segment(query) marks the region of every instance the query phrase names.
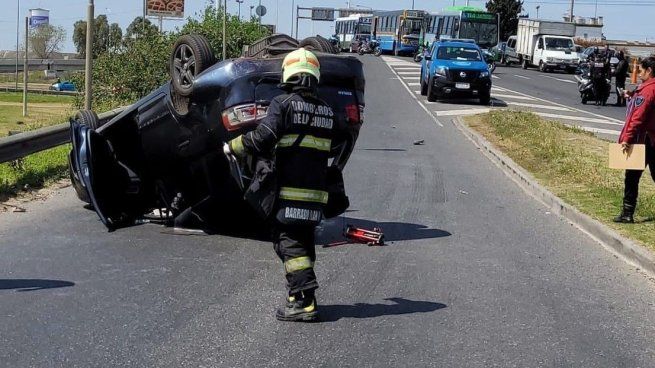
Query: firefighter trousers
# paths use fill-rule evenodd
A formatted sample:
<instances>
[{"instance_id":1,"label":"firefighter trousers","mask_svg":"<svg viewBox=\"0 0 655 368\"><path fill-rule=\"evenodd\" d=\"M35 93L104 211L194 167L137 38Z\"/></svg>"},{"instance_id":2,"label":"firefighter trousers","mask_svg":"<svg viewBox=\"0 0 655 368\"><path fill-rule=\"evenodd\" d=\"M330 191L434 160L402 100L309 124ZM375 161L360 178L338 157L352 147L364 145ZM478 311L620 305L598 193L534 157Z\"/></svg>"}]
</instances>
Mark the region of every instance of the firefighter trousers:
<instances>
[{"instance_id":1,"label":"firefighter trousers","mask_svg":"<svg viewBox=\"0 0 655 368\"><path fill-rule=\"evenodd\" d=\"M286 277L288 290L290 295L305 291L305 292L312 291L318 288L318 284L314 270L314 263L316 259L315 242L314 231L316 226L290 226L277 223L273 231L273 239L274 249L279 258L283 261Z\"/></svg>"}]
</instances>

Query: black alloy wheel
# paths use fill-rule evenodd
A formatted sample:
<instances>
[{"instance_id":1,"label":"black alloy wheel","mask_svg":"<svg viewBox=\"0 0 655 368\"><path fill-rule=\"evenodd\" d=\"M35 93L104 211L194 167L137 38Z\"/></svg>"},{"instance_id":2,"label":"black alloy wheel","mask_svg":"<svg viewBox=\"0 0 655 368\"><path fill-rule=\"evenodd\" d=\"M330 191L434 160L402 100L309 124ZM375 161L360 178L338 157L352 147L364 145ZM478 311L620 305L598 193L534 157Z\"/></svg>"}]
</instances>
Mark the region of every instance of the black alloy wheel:
<instances>
[{"instance_id":1,"label":"black alloy wheel","mask_svg":"<svg viewBox=\"0 0 655 368\"><path fill-rule=\"evenodd\" d=\"M172 82L174 91L181 96L190 96L193 92L193 84L197 76L212 65L215 61L207 39L199 35L184 35L176 41L171 59L170 68L170 75Z\"/></svg>"}]
</instances>

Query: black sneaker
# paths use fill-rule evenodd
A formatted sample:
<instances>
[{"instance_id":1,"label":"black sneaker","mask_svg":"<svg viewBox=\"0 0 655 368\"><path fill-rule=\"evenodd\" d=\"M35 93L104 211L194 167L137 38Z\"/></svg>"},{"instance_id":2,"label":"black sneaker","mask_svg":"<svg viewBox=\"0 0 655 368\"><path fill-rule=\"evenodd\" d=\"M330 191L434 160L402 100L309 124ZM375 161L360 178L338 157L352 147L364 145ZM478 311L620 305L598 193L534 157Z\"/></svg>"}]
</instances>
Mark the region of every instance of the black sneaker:
<instances>
[{"instance_id":1,"label":"black sneaker","mask_svg":"<svg viewBox=\"0 0 655 368\"><path fill-rule=\"evenodd\" d=\"M302 295L292 295L287 298L287 301L285 306L278 309L276 313L276 318L281 321L290 321L297 322L301 321L308 322L315 321L318 317L317 305L315 297L306 297L301 299Z\"/></svg>"},{"instance_id":2,"label":"black sneaker","mask_svg":"<svg viewBox=\"0 0 655 368\"><path fill-rule=\"evenodd\" d=\"M614 218L613 221L616 223L634 223L634 220L633 215L622 213L621 214Z\"/></svg>"}]
</instances>

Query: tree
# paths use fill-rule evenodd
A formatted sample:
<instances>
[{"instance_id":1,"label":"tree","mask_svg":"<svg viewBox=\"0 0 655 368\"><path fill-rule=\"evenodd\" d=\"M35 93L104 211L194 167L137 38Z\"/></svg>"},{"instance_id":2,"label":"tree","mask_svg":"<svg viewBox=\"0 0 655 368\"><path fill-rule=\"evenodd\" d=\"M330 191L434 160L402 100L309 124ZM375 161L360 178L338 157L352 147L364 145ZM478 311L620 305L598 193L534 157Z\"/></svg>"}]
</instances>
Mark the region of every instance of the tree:
<instances>
[{"instance_id":1,"label":"tree","mask_svg":"<svg viewBox=\"0 0 655 368\"><path fill-rule=\"evenodd\" d=\"M113 47L117 47L115 36L118 35L119 40L122 36L122 31L117 23L109 24L106 15L98 15L94 21L94 35L92 43L92 49L93 57L95 58L111 49ZM86 53L86 38L87 22L83 20L78 20L74 25L73 42L77 50L78 56L81 58L85 57Z\"/></svg>"},{"instance_id":2,"label":"tree","mask_svg":"<svg viewBox=\"0 0 655 368\"><path fill-rule=\"evenodd\" d=\"M486 7L489 12L498 14L500 19L500 36L501 40L507 40L509 36L516 34L518 26L518 18L523 6L523 0L490 0L486 3Z\"/></svg>"},{"instance_id":3,"label":"tree","mask_svg":"<svg viewBox=\"0 0 655 368\"><path fill-rule=\"evenodd\" d=\"M158 29L156 25L152 24L152 23L149 19L141 17L136 17L130 24L126 29L125 40L127 42L136 38L153 34L158 33Z\"/></svg>"},{"instance_id":4,"label":"tree","mask_svg":"<svg viewBox=\"0 0 655 368\"><path fill-rule=\"evenodd\" d=\"M120 48L122 41L123 35L121 27L117 23L113 23L110 25L109 32L108 47L108 51L116 51Z\"/></svg>"},{"instance_id":5,"label":"tree","mask_svg":"<svg viewBox=\"0 0 655 368\"><path fill-rule=\"evenodd\" d=\"M29 45L31 49L36 55L39 58L44 59L48 59L53 52L59 51L67 33L63 27L58 27L47 24L43 24L29 31Z\"/></svg>"}]
</instances>

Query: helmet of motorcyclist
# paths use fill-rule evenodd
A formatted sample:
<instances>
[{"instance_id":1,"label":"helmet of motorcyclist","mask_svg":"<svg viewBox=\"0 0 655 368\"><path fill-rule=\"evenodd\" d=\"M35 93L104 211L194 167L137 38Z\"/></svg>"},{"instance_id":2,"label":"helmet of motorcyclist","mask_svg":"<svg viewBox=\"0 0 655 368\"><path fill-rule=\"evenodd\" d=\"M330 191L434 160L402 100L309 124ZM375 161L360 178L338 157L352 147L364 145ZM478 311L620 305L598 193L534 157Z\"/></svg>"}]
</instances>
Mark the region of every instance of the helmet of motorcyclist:
<instances>
[{"instance_id":1,"label":"helmet of motorcyclist","mask_svg":"<svg viewBox=\"0 0 655 368\"><path fill-rule=\"evenodd\" d=\"M288 54L284 59L282 65L282 69L283 73L282 78L282 82L286 84L298 84L306 80L308 76L315 78L317 83L320 79L320 64L315 54L303 48L301 48Z\"/></svg>"}]
</instances>

